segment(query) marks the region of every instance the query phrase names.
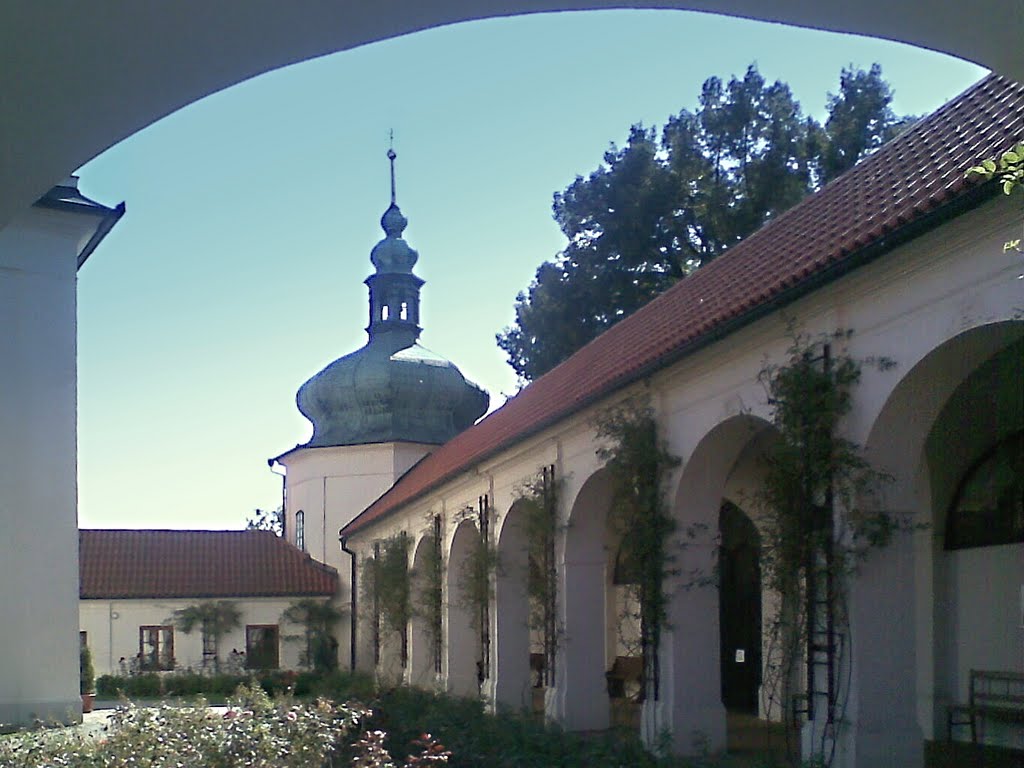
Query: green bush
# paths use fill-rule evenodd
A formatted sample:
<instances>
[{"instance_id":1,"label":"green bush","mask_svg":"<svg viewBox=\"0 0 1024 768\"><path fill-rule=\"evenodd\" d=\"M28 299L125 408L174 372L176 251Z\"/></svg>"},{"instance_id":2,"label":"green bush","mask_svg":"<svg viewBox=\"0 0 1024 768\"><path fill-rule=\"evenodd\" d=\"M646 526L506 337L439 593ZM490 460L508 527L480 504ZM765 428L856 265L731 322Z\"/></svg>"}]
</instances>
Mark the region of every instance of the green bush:
<instances>
[{"instance_id":1,"label":"green bush","mask_svg":"<svg viewBox=\"0 0 1024 768\"><path fill-rule=\"evenodd\" d=\"M119 698L123 689L123 682L124 678L118 676L106 674L99 677L96 681L96 692L98 697L108 699Z\"/></svg>"},{"instance_id":2,"label":"green bush","mask_svg":"<svg viewBox=\"0 0 1024 768\"><path fill-rule=\"evenodd\" d=\"M495 716L486 713L480 701L456 698L408 688L398 688L380 693L367 727L387 732L386 745L391 754L405 759L408 745L419 733L430 733L452 753L449 764L455 768L612 768L627 766L634 768L659 768L680 765L679 761L659 759L646 750L636 735L617 732L587 738L562 731L529 717L508 713Z\"/></svg>"},{"instance_id":3,"label":"green bush","mask_svg":"<svg viewBox=\"0 0 1024 768\"><path fill-rule=\"evenodd\" d=\"M123 696L134 699L147 698L157 698L162 694L161 677L154 673L149 673L136 676L129 676L101 675L96 682L96 693L101 698L119 698Z\"/></svg>"},{"instance_id":4,"label":"green bush","mask_svg":"<svg viewBox=\"0 0 1024 768\"><path fill-rule=\"evenodd\" d=\"M80 647L80 694L84 694L93 693L95 689L95 680L94 669L91 652L87 645L82 644Z\"/></svg>"},{"instance_id":5,"label":"green bush","mask_svg":"<svg viewBox=\"0 0 1024 768\"><path fill-rule=\"evenodd\" d=\"M363 712L355 707L336 707L322 701L312 704L270 700L258 686L241 690L224 716L204 706L144 708L128 706L112 713L104 740L35 731L21 733L0 742L0 768L43 768L48 766L123 768L161 768L181 765L238 768L245 766L279 766L283 768L314 768L327 765L340 740L350 737Z\"/></svg>"},{"instance_id":6,"label":"green bush","mask_svg":"<svg viewBox=\"0 0 1024 768\"><path fill-rule=\"evenodd\" d=\"M162 689L160 676L155 673L147 673L140 675L124 678L124 694L130 698L157 698L161 695Z\"/></svg>"},{"instance_id":7,"label":"green bush","mask_svg":"<svg viewBox=\"0 0 1024 768\"><path fill-rule=\"evenodd\" d=\"M315 677L310 683L309 693L313 696L327 698L340 703L352 700L367 702L372 701L376 694L376 687L372 676L368 674L359 672L355 673L338 671L334 671ZM298 681L296 687L296 694L299 695Z\"/></svg>"}]
</instances>

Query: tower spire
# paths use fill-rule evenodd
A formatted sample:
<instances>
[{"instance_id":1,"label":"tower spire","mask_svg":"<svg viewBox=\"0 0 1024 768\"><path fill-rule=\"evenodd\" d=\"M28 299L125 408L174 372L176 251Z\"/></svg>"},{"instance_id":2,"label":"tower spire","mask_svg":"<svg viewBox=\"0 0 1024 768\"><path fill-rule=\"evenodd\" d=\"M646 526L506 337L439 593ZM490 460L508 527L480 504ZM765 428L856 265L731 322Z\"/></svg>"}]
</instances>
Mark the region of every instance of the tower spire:
<instances>
[{"instance_id":1,"label":"tower spire","mask_svg":"<svg viewBox=\"0 0 1024 768\"><path fill-rule=\"evenodd\" d=\"M389 133L389 149L387 155L390 162L391 197L391 205L395 205L396 203L395 160L397 156L393 148L393 128Z\"/></svg>"}]
</instances>

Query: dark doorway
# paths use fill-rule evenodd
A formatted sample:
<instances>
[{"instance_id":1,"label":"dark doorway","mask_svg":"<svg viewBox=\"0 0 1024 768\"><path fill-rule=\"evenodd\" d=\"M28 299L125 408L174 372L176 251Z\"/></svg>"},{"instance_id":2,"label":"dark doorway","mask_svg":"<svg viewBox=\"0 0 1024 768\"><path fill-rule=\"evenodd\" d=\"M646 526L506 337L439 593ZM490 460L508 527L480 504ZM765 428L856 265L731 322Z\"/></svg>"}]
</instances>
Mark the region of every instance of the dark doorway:
<instances>
[{"instance_id":1,"label":"dark doorway","mask_svg":"<svg viewBox=\"0 0 1024 768\"><path fill-rule=\"evenodd\" d=\"M721 684L722 701L727 710L757 715L762 668L761 648L762 602L759 557L760 551L759 536L756 528L748 516L731 502L725 502L720 509L719 530L721 541L719 556L719 605Z\"/></svg>"}]
</instances>

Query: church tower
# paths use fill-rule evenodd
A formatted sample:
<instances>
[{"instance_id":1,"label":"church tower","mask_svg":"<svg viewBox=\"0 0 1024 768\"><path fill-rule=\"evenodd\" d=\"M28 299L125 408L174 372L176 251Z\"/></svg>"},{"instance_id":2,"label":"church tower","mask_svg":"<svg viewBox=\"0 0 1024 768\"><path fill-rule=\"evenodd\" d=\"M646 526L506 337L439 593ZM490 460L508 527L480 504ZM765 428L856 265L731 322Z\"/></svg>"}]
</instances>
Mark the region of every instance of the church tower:
<instances>
[{"instance_id":1,"label":"church tower","mask_svg":"<svg viewBox=\"0 0 1024 768\"><path fill-rule=\"evenodd\" d=\"M395 443L438 445L446 442L485 414L490 398L481 389L466 381L455 365L418 344L420 333L420 292L424 282L412 272L419 256L402 237L408 222L395 201L394 162L396 156L392 149L387 155L391 163L391 203L380 220L385 237L372 249L370 259L376 271L365 280L369 290L368 342L362 349L332 362L298 389L298 409L313 423L314 435L305 448Z\"/></svg>"},{"instance_id":2,"label":"church tower","mask_svg":"<svg viewBox=\"0 0 1024 768\"><path fill-rule=\"evenodd\" d=\"M347 602L349 563L339 550L338 530L391 487L399 477L432 450L471 425L487 411L489 395L466 379L454 364L420 345L420 292L425 282L412 272L419 255L402 237L408 222L395 201L394 150L388 152L391 168L391 201L380 222L385 236L373 248L369 257L376 271L365 280L369 293L368 341L361 349L335 360L301 386L296 397L297 406L313 425L313 437L307 442L269 461L285 467L285 536L314 558L337 568L341 578L339 598ZM344 646L343 631L337 633Z\"/></svg>"}]
</instances>

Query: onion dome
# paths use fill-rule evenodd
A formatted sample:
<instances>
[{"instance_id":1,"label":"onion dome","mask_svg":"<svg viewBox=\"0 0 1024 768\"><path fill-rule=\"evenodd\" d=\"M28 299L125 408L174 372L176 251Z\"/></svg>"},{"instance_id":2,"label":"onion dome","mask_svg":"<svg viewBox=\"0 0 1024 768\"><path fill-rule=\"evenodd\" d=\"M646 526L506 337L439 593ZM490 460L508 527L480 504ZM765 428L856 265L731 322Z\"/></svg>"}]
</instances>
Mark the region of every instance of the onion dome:
<instances>
[{"instance_id":1,"label":"onion dome","mask_svg":"<svg viewBox=\"0 0 1024 768\"><path fill-rule=\"evenodd\" d=\"M485 414L490 401L487 393L467 380L453 363L419 345L419 299L423 281L411 271L419 256L401 237L408 223L395 201L394 168L395 152L388 153L392 171L392 202L380 220L385 236L371 251L371 259L376 271L365 280L369 290L369 341L362 349L332 362L300 387L296 399L299 410L313 423L314 435L305 447L323 447L388 442L445 443Z\"/></svg>"}]
</instances>

